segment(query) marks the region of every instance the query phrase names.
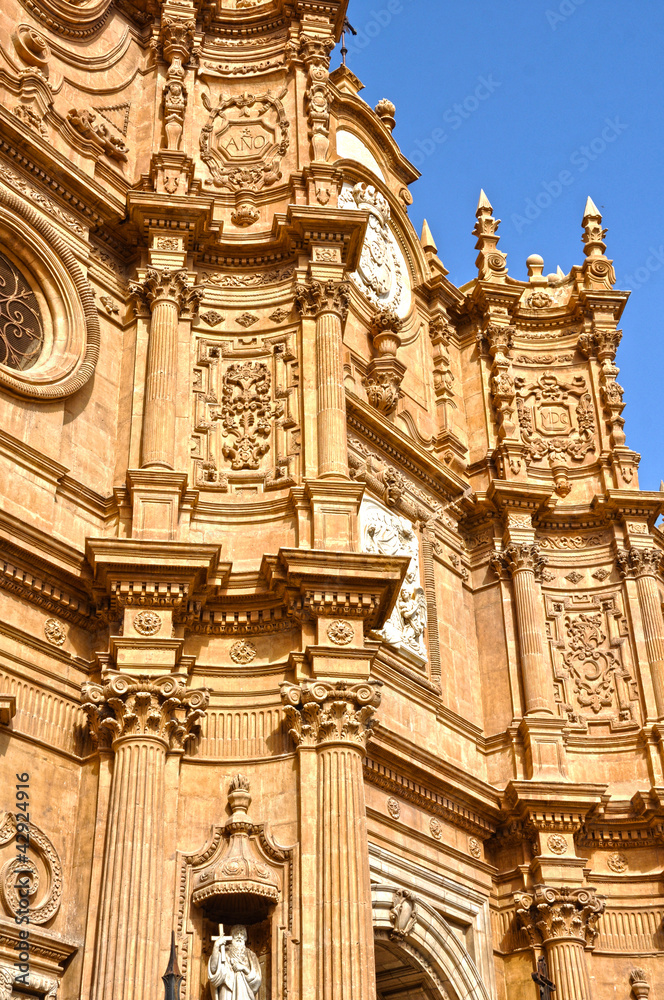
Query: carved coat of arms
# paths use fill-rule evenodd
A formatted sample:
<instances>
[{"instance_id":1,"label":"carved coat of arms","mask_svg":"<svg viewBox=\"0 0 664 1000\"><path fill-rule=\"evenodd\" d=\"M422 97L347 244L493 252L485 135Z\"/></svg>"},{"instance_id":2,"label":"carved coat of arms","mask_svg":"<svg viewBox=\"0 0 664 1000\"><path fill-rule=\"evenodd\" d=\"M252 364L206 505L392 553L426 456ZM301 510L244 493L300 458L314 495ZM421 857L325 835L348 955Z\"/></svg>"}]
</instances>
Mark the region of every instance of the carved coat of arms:
<instances>
[{"instance_id":1,"label":"carved coat of arms","mask_svg":"<svg viewBox=\"0 0 664 1000\"><path fill-rule=\"evenodd\" d=\"M515 379L516 398L521 437L533 461L539 461L545 458L555 459L568 457L580 462L589 452L595 451L595 426L594 409L586 381L582 376L575 376L568 382L561 382L553 372L546 372L530 385L523 376Z\"/></svg>"},{"instance_id":2,"label":"carved coat of arms","mask_svg":"<svg viewBox=\"0 0 664 1000\"><path fill-rule=\"evenodd\" d=\"M401 265L389 224L390 208L386 199L373 186L358 182L352 189L344 188L339 198L339 207L369 211L369 219L365 240L362 250L358 269L351 277L363 293L377 306L397 308L401 302L403 291L403 281Z\"/></svg>"}]
</instances>

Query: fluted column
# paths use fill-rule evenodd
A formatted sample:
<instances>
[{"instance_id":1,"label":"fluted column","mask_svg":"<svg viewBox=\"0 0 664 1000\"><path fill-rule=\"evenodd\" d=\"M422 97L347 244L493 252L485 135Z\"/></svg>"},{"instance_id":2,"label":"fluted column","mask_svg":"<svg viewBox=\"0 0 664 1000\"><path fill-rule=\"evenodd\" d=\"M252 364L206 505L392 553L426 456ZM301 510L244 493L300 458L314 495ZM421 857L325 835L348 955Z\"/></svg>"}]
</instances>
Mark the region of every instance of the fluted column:
<instances>
[{"instance_id":1,"label":"fluted column","mask_svg":"<svg viewBox=\"0 0 664 1000\"><path fill-rule=\"evenodd\" d=\"M163 834L166 753L181 751L206 708L209 696L205 690L186 691L182 678L176 675L152 678L110 674L99 684L86 683L82 690L82 701L94 739L104 747L112 746L114 762L102 874L102 891L97 924L92 1000L157 1000L160 994L159 952L162 922Z\"/></svg>"},{"instance_id":2,"label":"fluted column","mask_svg":"<svg viewBox=\"0 0 664 1000\"><path fill-rule=\"evenodd\" d=\"M318 909L316 936L317 987L316 1000L375 1000L375 963L363 772L363 760L374 711L380 700L376 687L370 682L353 685L342 683L315 682L301 687L284 685L282 692L292 736L302 752L316 747L318 770L316 802L302 802L301 809L317 813L317 869L316 874Z\"/></svg>"},{"instance_id":3,"label":"fluted column","mask_svg":"<svg viewBox=\"0 0 664 1000\"><path fill-rule=\"evenodd\" d=\"M349 282L321 282L312 280L296 287L296 302L302 315L316 318L317 425L318 461L318 477L339 476L348 478L346 407L343 374L343 325L347 317L350 292Z\"/></svg>"},{"instance_id":4,"label":"fluted column","mask_svg":"<svg viewBox=\"0 0 664 1000\"><path fill-rule=\"evenodd\" d=\"M541 945L545 948L550 977L556 986L555 1000L591 1000L591 991L586 956L588 950L592 949L598 933L597 923L605 908L605 899L597 894L594 888L554 888L544 885L537 885L532 892L515 894L517 919L526 930L534 947Z\"/></svg>"},{"instance_id":5,"label":"fluted column","mask_svg":"<svg viewBox=\"0 0 664 1000\"><path fill-rule=\"evenodd\" d=\"M548 560L541 554L538 544L519 543L509 545L503 552L494 554L491 564L501 578L506 571L512 576L520 651L522 676L526 715L553 715L555 711L554 691L552 672L547 660L541 599L537 582Z\"/></svg>"},{"instance_id":6,"label":"fluted column","mask_svg":"<svg viewBox=\"0 0 664 1000\"><path fill-rule=\"evenodd\" d=\"M661 567L664 554L659 549L653 548L640 549L633 547L618 554L617 560L619 569L623 577L635 576L643 625L646 650L651 672L658 720L664 719L664 619L662 612L657 577Z\"/></svg>"},{"instance_id":7,"label":"fluted column","mask_svg":"<svg viewBox=\"0 0 664 1000\"><path fill-rule=\"evenodd\" d=\"M178 328L179 318L196 311L203 290L188 286L188 274L186 270L173 271L168 269L158 270L149 267L143 280L130 285L131 292L140 305L151 312L145 387L142 444L142 468L159 466L174 469Z\"/></svg>"}]
</instances>

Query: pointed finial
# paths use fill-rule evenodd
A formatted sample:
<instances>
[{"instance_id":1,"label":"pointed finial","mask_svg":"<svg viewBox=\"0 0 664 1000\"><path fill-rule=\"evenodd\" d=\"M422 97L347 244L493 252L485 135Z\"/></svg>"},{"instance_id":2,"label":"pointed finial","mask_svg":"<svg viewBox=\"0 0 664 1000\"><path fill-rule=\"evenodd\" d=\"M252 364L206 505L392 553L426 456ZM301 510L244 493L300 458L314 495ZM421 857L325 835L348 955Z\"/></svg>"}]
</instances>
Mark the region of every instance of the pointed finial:
<instances>
[{"instance_id":1,"label":"pointed finial","mask_svg":"<svg viewBox=\"0 0 664 1000\"><path fill-rule=\"evenodd\" d=\"M477 209L478 214L481 209L488 209L490 215L493 210L493 208L484 190L482 188L480 194Z\"/></svg>"},{"instance_id":2,"label":"pointed finial","mask_svg":"<svg viewBox=\"0 0 664 1000\"><path fill-rule=\"evenodd\" d=\"M616 280L615 271L611 261L605 256L606 246L605 239L607 230L602 227L602 215L592 199L588 196L582 221L583 231L582 241L584 245L584 252L587 258L583 266L584 276L584 287L591 289L601 289L612 290Z\"/></svg>"},{"instance_id":3,"label":"pointed finial","mask_svg":"<svg viewBox=\"0 0 664 1000\"><path fill-rule=\"evenodd\" d=\"M594 202L590 196L588 196L585 209L584 216L584 220L591 217L601 219L601 214L597 208Z\"/></svg>"},{"instance_id":4,"label":"pointed finial","mask_svg":"<svg viewBox=\"0 0 664 1000\"><path fill-rule=\"evenodd\" d=\"M565 274L562 269L560 265L558 265L557 268L556 274L559 279L564 279L566 275Z\"/></svg>"},{"instance_id":5,"label":"pointed finial","mask_svg":"<svg viewBox=\"0 0 664 1000\"><path fill-rule=\"evenodd\" d=\"M166 972L162 977L165 989L165 1000L179 1000L180 994L180 987L184 977L181 975L178 964L175 942L175 932L172 930L171 939L171 944L169 962Z\"/></svg>"},{"instance_id":6,"label":"pointed finial","mask_svg":"<svg viewBox=\"0 0 664 1000\"><path fill-rule=\"evenodd\" d=\"M664 492L664 480L660 480L660 492Z\"/></svg>"},{"instance_id":7,"label":"pointed finial","mask_svg":"<svg viewBox=\"0 0 664 1000\"><path fill-rule=\"evenodd\" d=\"M473 232L477 239L476 248L479 252L476 263L480 280L495 281L503 282L507 273L506 255L500 252L497 247L500 237L496 234L501 220L492 218L493 208L482 188L480 195L476 215L477 220Z\"/></svg>"},{"instance_id":8,"label":"pointed finial","mask_svg":"<svg viewBox=\"0 0 664 1000\"><path fill-rule=\"evenodd\" d=\"M607 230L602 228L601 224L602 220L602 216L591 198L588 197L582 222L584 233L582 238L585 245L585 253L587 257L596 257L603 256L607 245L603 242L606 235Z\"/></svg>"},{"instance_id":9,"label":"pointed finial","mask_svg":"<svg viewBox=\"0 0 664 1000\"><path fill-rule=\"evenodd\" d=\"M438 249L426 219L424 219L421 237L420 238L421 245L425 253L431 253L437 256Z\"/></svg>"}]
</instances>

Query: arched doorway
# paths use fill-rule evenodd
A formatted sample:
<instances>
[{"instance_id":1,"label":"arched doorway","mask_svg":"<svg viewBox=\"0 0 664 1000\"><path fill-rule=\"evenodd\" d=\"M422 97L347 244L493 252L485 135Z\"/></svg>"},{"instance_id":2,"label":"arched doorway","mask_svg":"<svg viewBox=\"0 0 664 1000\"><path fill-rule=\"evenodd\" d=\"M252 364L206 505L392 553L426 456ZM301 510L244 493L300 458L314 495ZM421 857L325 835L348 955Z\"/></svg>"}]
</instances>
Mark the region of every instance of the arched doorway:
<instances>
[{"instance_id":1,"label":"arched doorway","mask_svg":"<svg viewBox=\"0 0 664 1000\"><path fill-rule=\"evenodd\" d=\"M446 1000L447 994L440 983L436 983L431 975L431 970L424 969L421 962L411 949L406 949L403 944L389 940L386 932L378 931L375 938L376 976L377 996L378 1000Z\"/></svg>"},{"instance_id":2,"label":"arched doorway","mask_svg":"<svg viewBox=\"0 0 664 1000\"><path fill-rule=\"evenodd\" d=\"M380 1000L490 1000L490 995L471 956L451 930L442 915L425 901L418 898L416 909L406 934L395 934L391 913L399 890L397 886L375 883L372 887L372 900L376 958L377 992Z\"/></svg>"}]
</instances>

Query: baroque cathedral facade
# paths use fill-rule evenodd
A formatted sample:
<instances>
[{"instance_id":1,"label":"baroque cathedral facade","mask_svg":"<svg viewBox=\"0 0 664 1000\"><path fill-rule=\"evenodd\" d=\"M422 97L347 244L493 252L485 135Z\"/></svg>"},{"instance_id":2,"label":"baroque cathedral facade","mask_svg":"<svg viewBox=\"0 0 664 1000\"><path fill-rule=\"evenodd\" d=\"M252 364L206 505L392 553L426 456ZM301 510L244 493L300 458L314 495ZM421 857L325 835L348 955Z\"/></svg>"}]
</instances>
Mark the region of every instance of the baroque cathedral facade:
<instances>
[{"instance_id":1,"label":"baroque cathedral facade","mask_svg":"<svg viewBox=\"0 0 664 1000\"><path fill-rule=\"evenodd\" d=\"M627 293L617 289L600 213L590 199L582 216L580 264L551 275L533 254L523 281L509 275L492 207L483 192L476 212L476 275L460 289L450 282L427 225L419 238L408 216L415 171L394 140L395 105L364 103L356 75L329 62L344 26L347 0L5 0L0 14L0 1000L486 1000L531 1000L552 981L556 1000L646 1000L664 984L664 660L662 495L638 489L638 456L627 446L615 358Z\"/></svg>"}]
</instances>

